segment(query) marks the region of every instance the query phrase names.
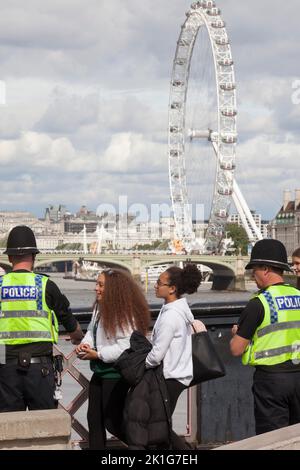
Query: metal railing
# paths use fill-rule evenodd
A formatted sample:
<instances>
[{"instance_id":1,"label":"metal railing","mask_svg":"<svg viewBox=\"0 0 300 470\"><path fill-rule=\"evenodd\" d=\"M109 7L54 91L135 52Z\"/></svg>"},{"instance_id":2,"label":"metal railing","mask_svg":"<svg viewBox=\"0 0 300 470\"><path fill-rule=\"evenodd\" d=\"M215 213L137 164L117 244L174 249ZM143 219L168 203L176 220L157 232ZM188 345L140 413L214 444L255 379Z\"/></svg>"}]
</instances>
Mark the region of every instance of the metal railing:
<instances>
[{"instance_id":1,"label":"metal railing","mask_svg":"<svg viewBox=\"0 0 300 470\"><path fill-rule=\"evenodd\" d=\"M71 418L71 423L72 427L77 434L81 437L80 447L86 447L88 444L88 430L75 417L76 412L79 410L88 398L88 394L89 380L85 376L74 363L78 359L74 349L70 354L64 354L63 350L57 345L54 345L54 354L59 354L63 355L64 360L63 365L62 379L66 374L70 374L75 381L81 386L81 388L76 396L65 407L61 402L57 407L62 408L70 414ZM67 337L63 335L62 337L60 334L60 339L67 339ZM73 442L74 445L78 443L78 441ZM63 388L63 381L62 386Z\"/></svg>"}]
</instances>

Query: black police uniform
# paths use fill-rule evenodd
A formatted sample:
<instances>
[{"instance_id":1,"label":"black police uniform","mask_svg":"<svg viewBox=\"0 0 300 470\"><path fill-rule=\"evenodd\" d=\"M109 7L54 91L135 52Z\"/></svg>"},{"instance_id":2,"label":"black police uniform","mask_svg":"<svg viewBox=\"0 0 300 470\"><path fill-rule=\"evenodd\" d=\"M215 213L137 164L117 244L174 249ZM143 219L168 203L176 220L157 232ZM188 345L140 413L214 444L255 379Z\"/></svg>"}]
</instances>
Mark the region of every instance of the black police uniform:
<instances>
[{"instance_id":1,"label":"black police uniform","mask_svg":"<svg viewBox=\"0 0 300 470\"><path fill-rule=\"evenodd\" d=\"M19 345L5 345L6 359L5 364L0 365L0 412L16 411L46 409L53 409L57 407L57 402L54 398L55 384L52 358L53 352L53 344L50 342L35 342ZM69 333L76 330L77 326L77 321L70 311L68 299L62 293L54 282L48 279L46 286L46 302L49 308L54 311L58 319ZM17 270L13 272L28 272L25 270Z\"/></svg>"},{"instance_id":2,"label":"black police uniform","mask_svg":"<svg viewBox=\"0 0 300 470\"><path fill-rule=\"evenodd\" d=\"M57 402L54 397L55 385L55 379L52 359L53 355L53 342L35 342L18 345L5 345L6 354L5 363L0 365L0 412L31 410L46 409L52 409L57 407ZM78 323L71 313L68 300L60 291L55 283L48 279L46 285L45 299L49 308L55 312L57 318L70 333L74 332L77 328ZM8 236L6 254L14 257L16 267L18 258L29 254L34 255L39 253L33 231L28 226L18 226L13 228ZM28 272L27 270L15 270L13 272Z\"/></svg>"},{"instance_id":3,"label":"black police uniform","mask_svg":"<svg viewBox=\"0 0 300 470\"><path fill-rule=\"evenodd\" d=\"M271 365L259 365L255 366L252 391L254 398L254 409L256 429L256 434L264 433L300 422L300 364L296 361L289 360L284 362ZM271 239L265 239L257 242L253 248L250 261L247 265L246 270L258 266L268 266L279 269L281 274L284 270L291 271L288 263L286 250L284 246L280 241ZM264 320L265 313L263 305L259 299L256 297L251 299L242 313L239 320L237 334L243 338L248 340L252 339L257 329ZM272 285L284 285L283 281ZM285 334L284 329L282 334Z\"/></svg>"}]
</instances>

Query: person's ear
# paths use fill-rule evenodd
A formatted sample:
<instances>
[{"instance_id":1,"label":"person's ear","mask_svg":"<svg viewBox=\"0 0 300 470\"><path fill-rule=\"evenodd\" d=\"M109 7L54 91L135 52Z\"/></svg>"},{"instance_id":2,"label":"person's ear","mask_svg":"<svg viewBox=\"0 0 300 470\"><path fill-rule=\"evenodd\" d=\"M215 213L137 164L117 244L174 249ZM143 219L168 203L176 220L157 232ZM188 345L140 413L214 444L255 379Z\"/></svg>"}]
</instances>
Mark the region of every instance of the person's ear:
<instances>
[{"instance_id":1,"label":"person's ear","mask_svg":"<svg viewBox=\"0 0 300 470\"><path fill-rule=\"evenodd\" d=\"M170 286L170 294L175 294L176 292L176 286Z\"/></svg>"}]
</instances>

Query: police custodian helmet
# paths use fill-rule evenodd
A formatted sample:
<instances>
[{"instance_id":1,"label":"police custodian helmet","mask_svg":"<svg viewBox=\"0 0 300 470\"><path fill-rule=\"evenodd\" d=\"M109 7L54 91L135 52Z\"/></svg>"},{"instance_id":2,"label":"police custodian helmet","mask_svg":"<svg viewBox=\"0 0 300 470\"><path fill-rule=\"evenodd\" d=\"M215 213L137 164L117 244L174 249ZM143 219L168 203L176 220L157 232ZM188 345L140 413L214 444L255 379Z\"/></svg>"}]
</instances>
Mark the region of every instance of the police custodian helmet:
<instances>
[{"instance_id":1,"label":"police custodian helmet","mask_svg":"<svg viewBox=\"0 0 300 470\"><path fill-rule=\"evenodd\" d=\"M15 256L15 255L36 254L40 252L37 248L35 236L32 229L26 226L17 226L12 229L8 235L6 252L4 250L4 254Z\"/></svg>"},{"instance_id":2,"label":"police custodian helmet","mask_svg":"<svg viewBox=\"0 0 300 470\"><path fill-rule=\"evenodd\" d=\"M272 239L264 239L258 241L254 246L251 253L251 257L250 262L246 265L245 269L249 269L255 266L263 265L264 266L269 266L284 270L291 271L291 269L288 264L287 254L285 246L278 240Z\"/></svg>"}]
</instances>

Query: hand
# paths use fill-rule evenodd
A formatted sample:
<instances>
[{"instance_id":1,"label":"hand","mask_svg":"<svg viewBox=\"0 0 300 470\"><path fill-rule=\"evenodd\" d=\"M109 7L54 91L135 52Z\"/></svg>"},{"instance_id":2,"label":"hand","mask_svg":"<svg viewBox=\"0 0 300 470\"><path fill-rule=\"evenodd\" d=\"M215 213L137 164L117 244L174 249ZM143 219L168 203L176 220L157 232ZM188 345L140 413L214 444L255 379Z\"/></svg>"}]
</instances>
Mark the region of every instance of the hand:
<instances>
[{"instance_id":1,"label":"hand","mask_svg":"<svg viewBox=\"0 0 300 470\"><path fill-rule=\"evenodd\" d=\"M87 343L80 343L75 349L76 354L79 355L77 354L82 354L83 352L87 352L86 351L89 346Z\"/></svg>"},{"instance_id":2,"label":"hand","mask_svg":"<svg viewBox=\"0 0 300 470\"><path fill-rule=\"evenodd\" d=\"M205 327L204 323L199 320L195 320L192 324L193 328L196 333L200 332L207 331L206 327Z\"/></svg>"},{"instance_id":3,"label":"hand","mask_svg":"<svg viewBox=\"0 0 300 470\"><path fill-rule=\"evenodd\" d=\"M76 353L78 357L82 360L89 360L98 359L98 353L87 344L85 343L81 343L76 349Z\"/></svg>"},{"instance_id":4,"label":"hand","mask_svg":"<svg viewBox=\"0 0 300 470\"><path fill-rule=\"evenodd\" d=\"M81 324L77 323L77 327L76 330L71 333L69 333L71 342L73 344L79 344L83 337L84 336L80 325Z\"/></svg>"},{"instance_id":5,"label":"hand","mask_svg":"<svg viewBox=\"0 0 300 470\"><path fill-rule=\"evenodd\" d=\"M233 325L233 326L231 330L232 336L235 336L237 332L238 328L238 325L237 324Z\"/></svg>"}]
</instances>

